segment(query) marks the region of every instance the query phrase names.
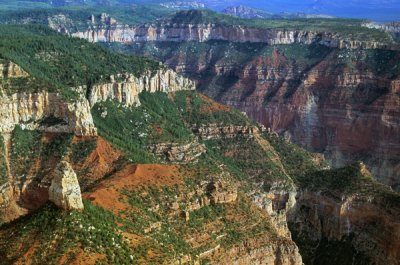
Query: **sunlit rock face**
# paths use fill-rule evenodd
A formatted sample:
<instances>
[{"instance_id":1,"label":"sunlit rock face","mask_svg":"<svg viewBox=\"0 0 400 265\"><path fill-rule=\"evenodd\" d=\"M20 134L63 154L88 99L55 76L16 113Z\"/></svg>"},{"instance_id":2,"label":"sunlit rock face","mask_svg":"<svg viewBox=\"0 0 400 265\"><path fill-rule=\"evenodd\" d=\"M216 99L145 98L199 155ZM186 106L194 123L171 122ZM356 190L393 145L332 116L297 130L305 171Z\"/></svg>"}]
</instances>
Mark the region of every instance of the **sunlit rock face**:
<instances>
[{"instance_id":1,"label":"sunlit rock face","mask_svg":"<svg viewBox=\"0 0 400 265\"><path fill-rule=\"evenodd\" d=\"M55 170L54 176L51 183L49 190L49 200L55 204L62 209L69 211L70 210L83 210L84 208L81 195L81 191L76 173L74 171L71 166L68 162L62 161Z\"/></svg>"}]
</instances>

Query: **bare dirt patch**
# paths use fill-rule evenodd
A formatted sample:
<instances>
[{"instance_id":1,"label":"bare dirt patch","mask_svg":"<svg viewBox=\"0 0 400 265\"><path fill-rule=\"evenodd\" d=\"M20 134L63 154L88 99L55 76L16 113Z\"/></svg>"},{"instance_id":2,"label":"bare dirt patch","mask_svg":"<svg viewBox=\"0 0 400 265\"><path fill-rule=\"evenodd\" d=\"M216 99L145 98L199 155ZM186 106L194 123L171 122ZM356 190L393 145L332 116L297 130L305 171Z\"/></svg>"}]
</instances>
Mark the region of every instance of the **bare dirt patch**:
<instances>
[{"instance_id":1,"label":"bare dirt patch","mask_svg":"<svg viewBox=\"0 0 400 265\"><path fill-rule=\"evenodd\" d=\"M130 206L124 199L124 195L121 194L122 190L134 190L141 187L146 186L154 188L155 187L162 187L182 184L182 178L179 173L177 166L173 165L147 164L141 165L143 164L137 165L130 164L110 178L101 182L93 191L85 193L84 197L90 200L94 203L118 215L122 211L127 210Z\"/></svg>"}]
</instances>

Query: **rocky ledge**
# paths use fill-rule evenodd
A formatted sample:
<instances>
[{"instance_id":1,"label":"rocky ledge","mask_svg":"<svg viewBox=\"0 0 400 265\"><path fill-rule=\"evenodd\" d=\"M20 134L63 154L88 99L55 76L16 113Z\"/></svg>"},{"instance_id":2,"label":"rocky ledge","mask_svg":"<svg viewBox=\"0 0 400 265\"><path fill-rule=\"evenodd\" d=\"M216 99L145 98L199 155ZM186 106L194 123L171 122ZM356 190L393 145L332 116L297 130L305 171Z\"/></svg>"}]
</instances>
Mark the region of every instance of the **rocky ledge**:
<instances>
[{"instance_id":1,"label":"rocky ledge","mask_svg":"<svg viewBox=\"0 0 400 265\"><path fill-rule=\"evenodd\" d=\"M85 31L72 33L72 36L82 38L92 42L117 42L126 43L160 41L176 42L189 41L204 42L212 40L219 40L244 43L246 42L257 43L264 43L270 45L299 43L304 44L318 43L329 47L343 49L357 49L361 48L366 49L399 49L398 45L394 44L390 44L374 41L363 41L353 40L342 38L338 33L319 32L296 30L287 30L265 29L252 28L241 26L221 26L213 24L176 24L170 23L145 25L139 26L129 26L115 23L111 25L106 24L92 27Z\"/></svg>"},{"instance_id":2,"label":"rocky ledge","mask_svg":"<svg viewBox=\"0 0 400 265\"><path fill-rule=\"evenodd\" d=\"M203 154L206 150L204 145L196 141L189 143L185 144L171 143L166 143L154 144L149 146L149 150L158 157L168 162L179 163L184 163L196 161L197 158Z\"/></svg>"},{"instance_id":3,"label":"rocky ledge","mask_svg":"<svg viewBox=\"0 0 400 265\"><path fill-rule=\"evenodd\" d=\"M101 84L95 85L90 89L89 97L88 99L91 106L98 102L109 100L115 100L126 106L136 106L140 105L139 94L144 91L153 92L173 92L183 90L194 90L195 86L194 82L177 74L171 70L163 68L163 69L158 70L154 73L148 73L139 77L137 77L131 74L123 74L110 77L110 82Z\"/></svg>"},{"instance_id":4,"label":"rocky ledge","mask_svg":"<svg viewBox=\"0 0 400 265\"><path fill-rule=\"evenodd\" d=\"M198 136L203 140L217 139L224 138L233 138L239 135L245 137L253 137L254 131L258 128L245 125L237 125L239 126L231 125L216 124L198 125L194 124L191 128L194 134Z\"/></svg>"}]
</instances>

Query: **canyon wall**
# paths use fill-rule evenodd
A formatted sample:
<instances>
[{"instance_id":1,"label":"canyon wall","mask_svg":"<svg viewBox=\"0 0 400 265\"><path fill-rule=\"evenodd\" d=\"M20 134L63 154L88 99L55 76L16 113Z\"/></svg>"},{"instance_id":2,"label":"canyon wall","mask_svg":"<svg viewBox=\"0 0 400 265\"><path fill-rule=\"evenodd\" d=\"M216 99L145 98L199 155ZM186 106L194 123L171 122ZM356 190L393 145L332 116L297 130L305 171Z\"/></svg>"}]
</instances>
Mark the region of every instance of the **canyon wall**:
<instances>
[{"instance_id":1,"label":"canyon wall","mask_svg":"<svg viewBox=\"0 0 400 265\"><path fill-rule=\"evenodd\" d=\"M378 265L393 264L399 264L400 255L399 248L400 224L396 221L400 216L399 206L388 206L374 197L356 195L339 198L335 198L326 194L304 190L298 193L296 206L289 219L289 225L295 242L299 245L305 264L374 264ZM341 255L329 255L329 250Z\"/></svg>"},{"instance_id":2,"label":"canyon wall","mask_svg":"<svg viewBox=\"0 0 400 265\"><path fill-rule=\"evenodd\" d=\"M112 76L111 75L109 83L98 84L93 86L90 90L88 98L91 106L98 102L109 100L116 100L126 106L140 106L139 94L144 91L147 91L153 93L158 91L166 93L183 90L194 90L195 86L194 82L184 77L169 69L157 70L155 73L149 73L137 78L133 74Z\"/></svg>"},{"instance_id":3,"label":"canyon wall","mask_svg":"<svg viewBox=\"0 0 400 265\"><path fill-rule=\"evenodd\" d=\"M145 54L159 59L176 71L197 81L197 89L220 102L246 112L250 117L283 136L313 152L323 153L333 167L338 167L360 160L366 163L369 168L379 181L396 189L400 188L400 111L398 107L400 103L400 78L397 69L400 56L398 51L367 49L354 50L350 49L339 50L313 44L304 46L297 44L266 46L258 44L230 42L209 42L205 43L185 42L172 46L169 42L150 42L138 45L115 46L123 51L138 54Z\"/></svg>"},{"instance_id":4,"label":"canyon wall","mask_svg":"<svg viewBox=\"0 0 400 265\"><path fill-rule=\"evenodd\" d=\"M398 189L400 184L400 108L399 80L380 76L368 70L340 66L339 55L334 52L325 59L306 71L296 72L296 66L287 62L283 55L277 55L278 65L253 62L238 71L239 79L232 90L220 95L220 101L246 112L251 117L294 142L314 152L324 153L333 167L340 167L357 160L364 161L379 181ZM246 91L246 87L253 87L252 91L243 96Z\"/></svg>"},{"instance_id":5,"label":"canyon wall","mask_svg":"<svg viewBox=\"0 0 400 265\"><path fill-rule=\"evenodd\" d=\"M91 108L98 102L109 100L114 100L129 107L140 105L139 93L143 91L155 92L159 91L167 93L182 90L192 90L196 87L193 82L179 75L172 71L160 66L160 70L138 77L128 74L122 74L110 77L108 82L94 85L90 88L82 87L71 88L71 92L76 93L76 97L66 98L62 93L45 91L46 87L36 92L24 92L25 87L19 87L17 91L10 91L7 86L0 86L0 149L2 153L0 163L3 169L0 175L0 221L7 221L12 220L43 205L49 198L49 190L51 183L49 179L56 166L63 158L55 155L64 151L56 149L53 157L42 161L45 151L40 149L51 143L54 138L61 137L62 141L73 135L81 139L97 137L97 130L92 117ZM23 81L30 78L29 74L16 64L9 61L0 61L0 79L6 83L13 80ZM40 136L34 146L29 146L33 151L26 151L15 158L15 149L30 139L15 139L15 127L21 128L23 131L40 132ZM52 198L65 204L69 203L65 194L55 194ZM29 159L18 164L13 160L30 155ZM60 178L58 190L63 180ZM29 82L23 82L20 84L29 84ZM73 206L65 205L68 209Z\"/></svg>"},{"instance_id":6,"label":"canyon wall","mask_svg":"<svg viewBox=\"0 0 400 265\"><path fill-rule=\"evenodd\" d=\"M239 42L264 43L268 45L289 44L298 43L305 44L318 43L329 47L342 49L349 48L353 49L364 48L371 49L369 48L391 49L397 47L395 44L390 44L374 41L362 41L346 39L335 33L306 31L298 30L286 30L264 29L253 28L242 26L221 26L213 24L167 24L134 26L128 26L119 24L95 26L85 31L77 32L71 34L72 36L82 38L92 42L114 42L129 43L138 42L161 41L176 42L189 41L204 42L212 40Z\"/></svg>"},{"instance_id":7,"label":"canyon wall","mask_svg":"<svg viewBox=\"0 0 400 265\"><path fill-rule=\"evenodd\" d=\"M212 24L195 24L163 23L135 26L121 25L115 22L91 27L87 31L73 33L74 36L94 42L122 43L126 44L122 51L148 55L160 60L173 69L196 80L199 89L216 100L244 111L252 118L307 149L316 152L324 153L333 167L340 167L357 160L363 160L380 182L390 185L396 189L400 189L400 152L399 87L400 81L398 73L390 74L397 66L395 62L399 57L399 46L370 41L355 41L342 38L336 33L300 31L282 31L271 29L259 29L240 26L224 26ZM277 51L270 56L261 55L259 51L264 44L276 47ZM291 51L291 47L297 45L306 45L307 49ZM367 62L364 54L371 54L372 60ZM383 66L385 60L394 68ZM207 44L211 41L222 41L215 44ZM313 61L304 65L303 60ZM365 23L366 28L374 26ZM235 48L227 47L228 42ZM386 25L392 28L398 25ZM298 52L307 51L302 55ZM196 45L203 48L196 49ZM326 47L325 51L320 46Z\"/></svg>"}]
</instances>

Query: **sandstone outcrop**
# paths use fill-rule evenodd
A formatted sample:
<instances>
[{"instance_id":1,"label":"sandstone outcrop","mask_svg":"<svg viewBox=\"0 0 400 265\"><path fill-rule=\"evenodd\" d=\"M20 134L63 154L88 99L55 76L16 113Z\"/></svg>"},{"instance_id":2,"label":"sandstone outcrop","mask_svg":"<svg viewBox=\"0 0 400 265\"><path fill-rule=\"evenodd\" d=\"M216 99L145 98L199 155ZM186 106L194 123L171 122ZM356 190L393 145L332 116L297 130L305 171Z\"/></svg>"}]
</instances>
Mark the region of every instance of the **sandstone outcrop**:
<instances>
[{"instance_id":1,"label":"sandstone outcrop","mask_svg":"<svg viewBox=\"0 0 400 265\"><path fill-rule=\"evenodd\" d=\"M0 78L10 78L25 77L29 76L27 72L22 69L21 67L14 63L10 61L6 61L2 62L0 60Z\"/></svg>"},{"instance_id":2,"label":"sandstone outcrop","mask_svg":"<svg viewBox=\"0 0 400 265\"><path fill-rule=\"evenodd\" d=\"M62 161L55 170L54 174L49 191L49 200L51 201L59 207L67 211L72 210L83 210L84 208L81 195L81 192L77 176L69 163L65 161Z\"/></svg>"},{"instance_id":3,"label":"sandstone outcrop","mask_svg":"<svg viewBox=\"0 0 400 265\"><path fill-rule=\"evenodd\" d=\"M233 138L239 135L245 137L253 137L254 130L257 130L257 128L249 126L243 125L236 125L238 126L233 125L213 124L209 124L205 125L192 125L192 129L193 133L200 137L203 140L217 139L224 138Z\"/></svg>"},{"instance_id":4,"label":"sandstone outcrop","mask_svg":"<svg viewBox=\"0 0 400 265\"><path fill-rule=\"evenodd\" d=\"M293 237L301 242L309 242L308 244L316 246L320 242L347 242L351 246L359 253L369 258L373 263L378 265L393 264L398 264L400 257L399 249L400 225L398 221L400 217L400 207L394 207L390 209L385 209L386 205L375 201L374 197L350 196L344 196L340 200L316 192L312 192L304 190L299 192L297 198L297 204L294 212L290 215L289 224ZM317 251L316 247L313 251Z\"/></svg>"},{"instance_id":5,"label":"sandstone outcrop","mask_svg":"<svg viewBox=\"0 0 400 265\"><path fill-rule=\"evenodd\" d=\"M262 238L248 240L241 245L236 247L232 248L228 253L218 264L227 264L240 265L253 264L257 265L268 264L293 265L299 265L303 264L301 256L297 247L294 243L290 241L276 242L271 242L267 243L269 239L261 237Z\"/></svg>"},{"instance_id":6,"label":"sandstone outcrop","mask_svg":"<svg viewBox=\"0 0 400 265\"><path fill-rule=\"evenodd\" d=\"M66 102L59 93L50 93L46 91L36 93L17 93L9 96L4 93L0 98L0 133L11 133L16 125L29 129L36 129L43 130L47 132L72 133L79 136L92 136L97 135L97 130L94 125L88 101L84 98L80 98L74 102ZM58 120L57 124L48 125L46 120L54 118Z\"/></svg>"},{"instance_id":7,"label":"sandstone outcrop","mask_svg":"<svg viewBox=\"0 0 400 265\"><path fill-rule=\"evenodd\" d=\"M233 42L241 42L264 43L270 45L299 43L304 44L319 43L328 47L344 49L346 48L355 49L361 48L368 49L395 49L396 45L389 44L373 41L361 41L346 39L335 33L306 31L298 30L288 30L262 29L252 28L241 26L221 26L213 24L172 24L167 23L161 24L135 26L130 26L118 24L114 25L102 25L89 29L85 31L72 33L72 36L86 39L92 42L112 42L131 43L136 42L163 41L174 42L191 41L204 42L212 40L221 40Z\"/></svg>"},{"instance_id":8,"label":"sandstone outcrop","mask_svg":"<svg viewBox=\"0 0 400 265\"><path fill-rule=\"evenodd\" d=\"M214 181L206 182L202 183L196 190L189 192L185 194L181 194L176 200L169 205L170 211L171 216L182 214L180 210L180 204L185 205L183 215L189 222L190 218L190 212L201 209L203 207L208 206L211 204L223 204L232 203L236 201L238 196L238 188L231 184L229 184L222 180Z\"/></svg>"},{"instance_id":9,"label":"sandstone outcrop","mask_svg":"<svg viewBox=\"0 0 400 265\"><path fill-rule=\"evenodd\" d=\"M109 100L115 100L127 106L136 106L140 105L139 94L144 91L151 92L173 92L183 90L194 90L195 86L194 82L182 76L171 70L162 68L154 73L148 73L140 77L135 77L134 75L130 74L115 76L110 76L110 83L97 84L92 87L88 98L91 106L98 102Z\"/></svg>"},{"instance_id":10,"label":"sandstone outcrop","mask_svg":"<svg viewBox=\"0 0 400 265\"><path fill-rule=\"evenodd\" d=\"M255 204L261 209L265 211L270 215L277 232L282 236L289 238L291 238L291 234L288 227L287 222L287 216L296 205L296 201L295 197L297 193L284 188L278 189L273 188L268 192L262 192L258 191L251 194L250 193L250 197Z\"/></svg>"},{"instance_id":11,"label":"sandstone outcrop","mask_svg":"<svg viewBox=\"0 0 400 265\"><path fill-rule=\"evenodd\" d=\"M241 53L238 49L216 44L208 44L205 52L197 53L185 49L186 53L177 53L169 57L159 56L168 66L180 73L196 78L199 90L220 102L246 112L248 116L295 143L313 152L322 153L332 167L340 167L361 159L380 182L391 186L396 190L400 189L400 122L399 103L400 82L398 77L376 72L374 65L369 65L365 59L356 59L359 54L375 54L376 58L389 54L386 62L396 68L398 52L386 51L376 51L326 50L326 54L309 67L302 67L303 59L297 61L284 54L286 49L296 51L300 47L278 47L267 56L256 53L242 65L234 58L225 58L227 54ZM211 137L213 131L218 135L216 128L210 129L196 125L194 129L204 133L202 137ZM148 43L149 46L161 49L164 44ZM346 66L345 61L354 56L351 65ZM210 135L205 134L208 130Z\"/></svg>"},{"instance_id":12,"label":"sandstone outcrop","mask_svg":"<svg viewBox=\"0 0 400 265\"><path fill-rule=\"evenodd\" d=\"M63 98L63 96L55 92L41 91L34 93L27 93L23 92L10 94L0 86L0 133L11 133L16 125L29 129L38 129L48 132L73 133L78 136L93 136L97 135L97 131L94 125L90 111L90 107L87 100L82 96L75 100L69 101ZM23 78L29 77L29 74L16 64L10 61L4 61L0 66L0 78L8 79Z\"/></svg>"},{"instance_id":13,"label":"sandstone outcrop","mask_svg":"<svg viewBox=\"0 0 400 265\"><path fill-rule=\"evenodd\" d=\"M93 137L98 135L91 112L91 106L104 100L115 100L126 106L135 106L140 104L138 94L143 91L155 92L159 91L167 93L187 89L194 89L194 83L188 79L183 77L164 67L160 67L161 69L153 73L149 73L138 78L130 74L119 75L110 77L110 84L98 84L93 86L86 96L87 87L84 86L73 88L78 98L67 99L59 93L44 90L30 93L26 92L11 93L0 88L0 132L4 140L5 151L4 158L9 159L12 141L11 137L15 127L19 125L22 129L41 131L47 133L43 136L42 141L51 141L55 135L68 133L80 137ZM12 164L7 160L7 176L1 176L0 195L0 208L8 213L1 221L9 221L38 208L48 200L49 178L48 174L59 161L51 161L52 165L45 166L45 173L38 171L44 169L37 166L27 169L27 174L16 176ZM180 162L188 161L194 159L204 151L204 147L198 144L191 146L168 146L170 159ZM0 79L25 78L30 78L29 74L17 65L10 61L0 60ZM66 199L65 203L75 203ZM69 208L66 204L62 207ZM182 158L182 152L186 154Z\"/></svg>"},{"instance_id":14,"label":"sandstone outcrop","mask_svg":"<svg viewBox=\"0 0 400 265\"><path fill-rule=\"evenodd\" d=\"M149 146L149 150L157 156L164 160L168 162L179 163L185 163L194 161L206 151L205 146L196 142L192 142L187 144L167 143L154 144Z\"/></svg>"}]
</instances>

